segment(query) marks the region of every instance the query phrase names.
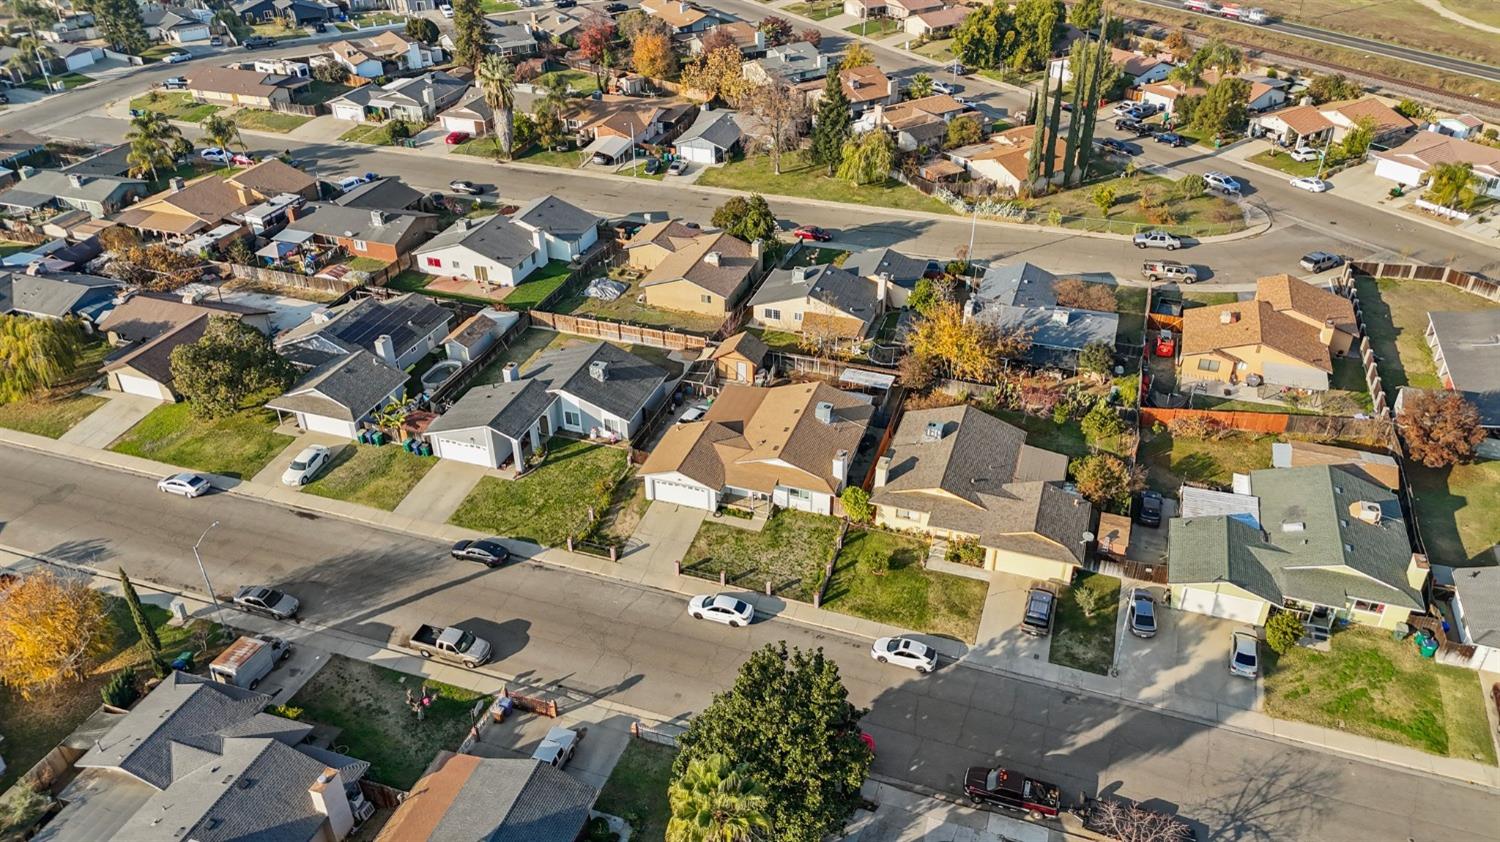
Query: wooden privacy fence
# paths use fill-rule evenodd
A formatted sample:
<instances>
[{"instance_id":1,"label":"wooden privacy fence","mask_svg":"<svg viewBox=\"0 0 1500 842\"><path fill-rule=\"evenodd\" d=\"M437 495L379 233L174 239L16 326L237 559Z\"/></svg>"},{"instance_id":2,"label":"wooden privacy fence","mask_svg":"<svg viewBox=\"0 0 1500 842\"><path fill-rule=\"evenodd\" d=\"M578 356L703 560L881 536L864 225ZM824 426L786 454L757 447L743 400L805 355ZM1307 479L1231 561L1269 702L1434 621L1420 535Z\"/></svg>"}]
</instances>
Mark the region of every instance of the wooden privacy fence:
<instances>
[{"instance_id":1,"label":"wooden privacy fence","mask_svg":"<svg viewBox=\"0 0 1500 842\"><path fill-rule=\"evenodd\" d=\"M337 294L342 294L366 285L367 281L373 283L385 281L383 275L396 264L388 264L386 268L373 273L355 272L340 278L305 275L267 268L220 262L220 267L226 267L233 277L246 279L272 286Z\"/></svg>"},{"instance_id":2,"label":"wooden privacy fence","mask_svg":"<svg viewBox=\"0 0 1500 842\"><path fill-rule=\"evenodd\" d=\"M1140 410L1142 424L1148 426L1158 423L1168 425L1173 421L1181 418L1194 417L1207 418L1220 423L1229 428L1251 432L1270 433L1281 433L1286 432L1290 418L1288 414L1161 408L1143 406Z\"/></svg>"},{"instance_id":3,"label":"wooden privacy fence","mask_svg":"<svg viewBox=\"0 0 1500 842\"><path fill-rule=\"evenodd\" d=\"M1353 275L1402 280L1416 280L1443 283L1492 301L1500 302L1500 284L1479 275L1458 270L1451 267L1374 261L1355 261L1347 264L1340 282L1347 285L1352 282Z\"/></svg>"},{"instance_id":4,"label":"wooden privacy fence","mask_svg":"<svg viewBox=\"0 0 1500 842\"><path fill-rule=\"evenodd\" d=\"M609 321L531 309L533 323L561 332L629 344L639 344L671 350L699 350L707 346L707 339L703 336Z\"/></svg>"}]
</instances>

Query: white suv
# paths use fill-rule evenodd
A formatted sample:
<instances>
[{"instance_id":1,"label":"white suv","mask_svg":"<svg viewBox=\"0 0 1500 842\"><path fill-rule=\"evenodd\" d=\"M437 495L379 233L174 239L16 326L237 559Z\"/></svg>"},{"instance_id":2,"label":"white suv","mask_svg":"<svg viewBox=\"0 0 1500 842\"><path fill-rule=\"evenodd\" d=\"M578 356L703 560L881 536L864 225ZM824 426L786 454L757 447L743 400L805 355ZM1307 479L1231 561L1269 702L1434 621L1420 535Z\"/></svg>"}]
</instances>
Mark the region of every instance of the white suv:
<instances>
[{"instance_id":1,"label":"white suv","mask_svg":"<svg viewBox=\"0 0 1500 842\"><path fill-rule=\"evenodd\" d=\"M1288 153L1292 160L1299 162L1305 162L1318 160L1321 154L1319 150L1312 148L1303 146L1299 146Z\"/></svg>"}]
</instances>

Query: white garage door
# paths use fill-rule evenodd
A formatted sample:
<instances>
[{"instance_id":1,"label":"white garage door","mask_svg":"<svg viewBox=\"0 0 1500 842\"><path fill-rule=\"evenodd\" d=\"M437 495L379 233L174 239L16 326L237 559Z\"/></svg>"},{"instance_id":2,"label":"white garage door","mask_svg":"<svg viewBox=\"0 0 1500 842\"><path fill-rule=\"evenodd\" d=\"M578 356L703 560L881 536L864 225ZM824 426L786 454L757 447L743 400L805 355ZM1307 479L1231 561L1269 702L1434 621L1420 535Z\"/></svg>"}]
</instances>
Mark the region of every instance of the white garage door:
<instances>
[{"instance_id":1,"label":"white garage door","mask_svg":"<svg viewBox=\"0 0 1500 842\"><path fill-rule=\"evenodd\" d=\"M317 432L346 437L351 439L355 437L354 423L343 420L308 414L301 415L303 428L311 432Z\"/></svg>"},{"instance_id":2,"label":"white garage door","mask_svg":"<svg viewBox=\"0 0 1500 842\"><path fill-rule=\"evenodd\" d=\"M434 450L437 456L455 461L487 467L496 467L496 462L488 448L483 445L441 438L434 438Z\"/></svg>"},{"instance_id":3,"label":"white garage door","mask_svg":"<svg viewBox=\"0 0 1500 842\"><path fill-rule=\"evenodd\" d=\"M1184 588L1180 609L1238 622L1257 623L1261 618L1262 603L1256 600L1194 588Z\"/></svg>"},{"instance_id":4,"label":"white garage door","mask_svg":"<svg viewBox=\"0 0 1500 842\"><path fill-rule=\"evenodd\" d=\"M655 478L653 482L653 489L654 499L659 501L689 506L706 510L711 509L711 492L704 488Z\"/></svg>"},{"instance_id":5,"label":"white garage door","mask_svg":"<svg viewBox=\"0 0 1500 842\"><path fill-rule=\"evenodd\" d=\"M118 374L117 379L120 391L129 394L148 397L160 400L164 399L163 390L159 383L149 378L125 374Z\"/></svg>"}]
</instances>

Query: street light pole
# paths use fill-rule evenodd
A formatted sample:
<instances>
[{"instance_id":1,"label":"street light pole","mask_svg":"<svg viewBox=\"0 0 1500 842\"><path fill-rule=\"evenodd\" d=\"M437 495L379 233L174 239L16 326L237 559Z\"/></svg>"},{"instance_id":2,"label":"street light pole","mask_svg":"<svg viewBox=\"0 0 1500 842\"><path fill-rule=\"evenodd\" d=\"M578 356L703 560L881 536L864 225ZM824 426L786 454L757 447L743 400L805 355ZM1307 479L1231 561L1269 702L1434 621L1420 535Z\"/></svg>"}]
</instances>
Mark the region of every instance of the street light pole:
<instances>
[{"instance_id":1,"label":"street light pole","mask_svg":"<svg viewBox=\"0 0 1500 842\"><path fill-rule=\"evenodd\" d=\"M214 606L217 619L220 625L224 626L222 611L199 552L199 547L210 531L219 525L219 521L214 521L204 531L192 548L210 598Z\"/></svg>"}]
</instances>

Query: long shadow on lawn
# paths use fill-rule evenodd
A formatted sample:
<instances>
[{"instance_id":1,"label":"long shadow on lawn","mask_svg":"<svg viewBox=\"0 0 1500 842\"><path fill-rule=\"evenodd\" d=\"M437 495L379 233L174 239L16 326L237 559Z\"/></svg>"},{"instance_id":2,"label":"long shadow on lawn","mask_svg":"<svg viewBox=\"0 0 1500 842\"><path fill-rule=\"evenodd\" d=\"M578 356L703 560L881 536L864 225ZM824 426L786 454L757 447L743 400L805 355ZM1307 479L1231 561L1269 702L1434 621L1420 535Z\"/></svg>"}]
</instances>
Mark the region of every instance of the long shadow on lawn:
<instances>
[{"instance_id":1,"label":"long shadow on lawn","mask_svg":"<svg viewBox=\"0 0 1500 842\"><path fill-rule=\"evenodd\" d=\"M1377 282L1370 280L1359 280L1357 284L1359 306L1365 324L1375 329L1369 332L1383 386L1390 391L1409 384L1409 379L1399 352L1399 340L1403 330L1395 324L1390 306L1385 301ZM1388 335L1382 328L1390 325Z\"/></svg>"},{"instance_id":2,"label":"long shadow on lawn","mask_svg":"<svg viewBox=\"0 0 1500 842\"><path fill-rule=\"evenodd\" d=\"M1458 566L1491 563L1494 551L1488 550L1472 556L1468 553L1456 520L1456 513L1468 506L1468 498L1451 487L1451 468L1431 469L1412 462L1407 465L1408 476L1412 485L1417 528L1424 549L1433 562Z\"/></svg>"}]
</instances>

